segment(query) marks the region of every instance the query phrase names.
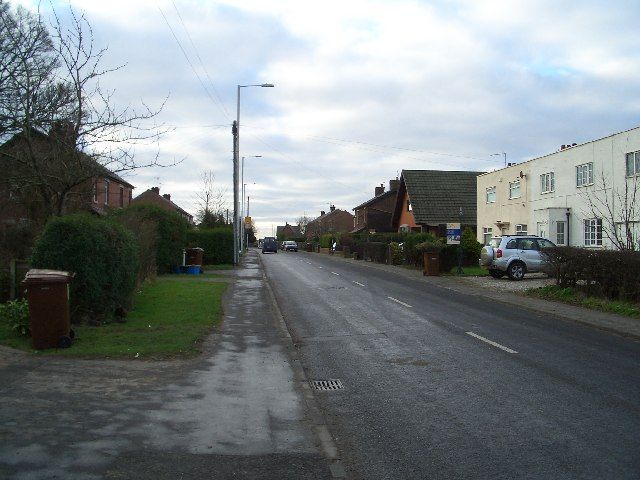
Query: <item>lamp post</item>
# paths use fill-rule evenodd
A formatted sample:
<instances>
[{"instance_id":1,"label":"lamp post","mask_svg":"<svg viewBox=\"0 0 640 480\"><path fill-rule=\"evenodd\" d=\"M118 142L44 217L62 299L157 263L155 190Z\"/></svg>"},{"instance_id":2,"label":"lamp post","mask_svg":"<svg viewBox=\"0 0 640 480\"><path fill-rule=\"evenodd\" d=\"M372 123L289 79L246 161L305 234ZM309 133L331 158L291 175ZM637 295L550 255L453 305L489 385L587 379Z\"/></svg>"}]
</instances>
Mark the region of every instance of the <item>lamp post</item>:
<instances>
[{"instance_id":1,"label":"lamp post","mask_svg":"<svg viewBox=\"0 0 640 480\"><path fill-rule=\"evenodd\" d=\"M253 156L242 157L241 166L241 182L243 186L242 193L241 221L240 236L241 237L240 244L240 251L243 252L245 247L244 240L244 232L245 228L244 223L244 218L245 216L244 209L245 189L246 185L244 182L244 158L261 158L263 155L251 155Z\"/></svg>"},{"instance_id":2,"label":"lamp post","mask_svg":"<svg viewBox=\"0 0 640 480\"><path fill-rule=\"evenodd\" d=\"M234 137L234 170L233 174L234 192L234 210L233 229L234 245L233 249L234 265L239 264L240 231L240 227L238 215L239 206L238 199L239 162L240 132L240 110L241 88L254 87L264 87L262 88L274 87L274 84L265 83L261 84L237 85L237 116L233 131Z\"/></svg>"},{"instance_id":3,"label":"lamp post","mask_svg":"<svg viewBox=\"0 0 640 480\"><path fill-rule=\"evenodd\" d=\"M460 242L458 246L458 259L457 274L459 275L463 274L462 263L463 250L462 249L462 230L463 210L461 206L459 210L460 232Z\"/></svg>"}]
</instances>

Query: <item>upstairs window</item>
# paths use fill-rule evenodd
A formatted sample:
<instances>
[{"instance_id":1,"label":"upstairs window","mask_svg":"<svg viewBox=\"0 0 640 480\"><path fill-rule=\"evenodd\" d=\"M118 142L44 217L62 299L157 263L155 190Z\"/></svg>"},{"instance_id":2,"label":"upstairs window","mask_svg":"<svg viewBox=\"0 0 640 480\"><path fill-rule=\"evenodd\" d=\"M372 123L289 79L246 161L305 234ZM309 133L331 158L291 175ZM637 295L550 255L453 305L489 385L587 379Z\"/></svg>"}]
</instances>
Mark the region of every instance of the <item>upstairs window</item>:
<instances>
[{"instance_id":1,"label":"upstairs window","mask_svg":"<svg viewBox=\"0 0 640 480\"><path fill-rule=\"evenodd\" d=\"M509 199L513 199L520 198L521 194L521 184L520 180L515 180L517 181L511 182L509 184Z\"/></svg>"},{"instance_id":2,"label":"upstairs window","mask_svg":"<svg viewBox=\"0 0 640 480\"><path fill-rule=\"evenodd\" d=\"M97 180L94 180L93 184L93 188L92 192L93 202L96 203L98 202L98 184Z\"/></svg>"},{"instance_id":3,"label":"upstairs window","mask_svg":"<svg viewBox=\"0 0 640 480\"><path fill-rule=\"evenodd\" d=\"M541 187L541 193L549 193L554 191L555 187L554 172L551 172L540 175Z\"/></svg>"},{"instance_id":4,"label":"upstairs window","mask_svg":"<svg viewBox=\"0 0 640 480\"><path fill-rule=\"evenodd\" d=\"M585 164L577 166L576 169L576 186L579 187L594 184L593 169L593 161Z\"/></svg>"},{"instance_id":5,"label":"upstairs window","mask_svg":"<svg viewBox=\"0 0 640 480\"><path fill-rule=\"evenodd\" d=\"M486 203L495 203L496 199L496 188L497 187L493 186L486 189Z\"/></svg>"},{"instance_id":6,"label":"upstairs window","mask_svg":"<svg viewBox=\"0 0 640 480\"><path fill-rule=\"evenodd\" d=\"M635 152L627 153L626 156L626 175L629 176L640 175L640 150Z\"/></svg>"},{"instance_id":7,"label":"upstairs window","mask_svg":"<svg viewBox=\"0 0 640 480\"><path fill-rule=\"evenodd\" d=\"M104 204L107 205L109 204L109 180L105 179L104 182L104 198L105 196Z\"/></svg>"}]
</instances>

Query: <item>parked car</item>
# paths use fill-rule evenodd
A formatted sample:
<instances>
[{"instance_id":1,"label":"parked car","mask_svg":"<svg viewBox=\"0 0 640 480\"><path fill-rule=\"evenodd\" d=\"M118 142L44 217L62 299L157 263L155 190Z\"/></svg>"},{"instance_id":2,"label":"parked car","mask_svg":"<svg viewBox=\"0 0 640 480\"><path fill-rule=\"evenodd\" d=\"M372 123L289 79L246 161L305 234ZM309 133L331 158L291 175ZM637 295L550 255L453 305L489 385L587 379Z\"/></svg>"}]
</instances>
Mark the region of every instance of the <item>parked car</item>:
<instances>
[{"instance_id":1,"label":"parked car","mask_svg":"<svg viewBox=\"0 0 640 480\"><path fill-rule=\"evenodd\" d=\"M283 244L283 249L286 251L292 251L297 252L298 250L298 246L297 242L293 241L284 241Z\"/></svg>"},{"instance_id":2,"label":"parked car","mask_svg":"<svg viewBox=\"0 0 640 480\"><path fill-rule=\"evenodd\" d=\"M511 280L523 280L525 273L542 272L546 264L542 251L546 248L555 247L555 244L548 240L537 236L511 236L493 237L482 249L479 264L488 270L491 276L495 278L500 278L507 274Z\"/></svg>"},{"instance_id":3,"label":"parked car","mask_svg":"<svg viewBox=\"0 0 640 480\"><path fill-rule=\"evenodd\" d=\"M263 254L269 252L277 253L278 249L278 245L275 237L265 237L262 242L262 252Z\"/></svg>"}]
</instances>

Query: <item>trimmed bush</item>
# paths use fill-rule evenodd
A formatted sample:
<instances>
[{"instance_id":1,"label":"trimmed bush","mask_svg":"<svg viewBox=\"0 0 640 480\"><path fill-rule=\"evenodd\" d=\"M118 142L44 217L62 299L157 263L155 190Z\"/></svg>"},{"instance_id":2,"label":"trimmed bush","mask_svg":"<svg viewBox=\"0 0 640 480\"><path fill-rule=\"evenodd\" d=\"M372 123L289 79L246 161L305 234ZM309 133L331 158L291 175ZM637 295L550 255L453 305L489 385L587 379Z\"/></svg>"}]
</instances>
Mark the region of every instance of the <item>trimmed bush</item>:
<instances>
[{"instance_id":1,"label":"trimmed bush","mask_svg":"<svg viewBox=\"0 0 640 480\"><path fill-rule=\"evenodd\" d=\"M115 309L119 307L129 308L136 283L138 264L138 248L133 234L119 224L110 220L82 214L53 218L46 226L42 234L37 240L32 257L32 267L68 271L76 274L70 286L70 299L72 319L76 322L84 315L111 318Z\"/></svg>"},{"instance_id":2,"label":"trimmed bush","mask_svg":"<svg viewBox=\"0 0 640 480\"><path fill-rule=\"evenodd\" d=\"M436 240L432 234L426 233L411 233L405 236L403 248L405 256L405 263L414 266L422 266L423 261L422 252L418 251L416 247L418 244L426 242L435 242Z\"/></svg>"},{"instance_id":3,"label":"trimmed bush","mask_svg":"<svg viewBox=\"0 0 640 480\"><path fill-rule=\"evenodd\" d=\"M159 273L170 273L173 267L182 263L183 251L187 244L187 234L191 227L187 221L176 213L167 211L155 205L143 204L136 204L114 212L113 217L133 232L140 246L142 270L149 275L155 270ZM150 263L153 258L155 262L155 268Z\"/></svg>"},{"instance_id":4,"label":"trimmed bush","mask_svg":"<svg viewBox=\"0 0 640 480\"><path fill-rule=\"evenodd\" d=\"M204 264L208 265L229 264L233 264L233 233L232 228L228 227L216 227L218 228L190 230L187 235L187 243L189 247L199 247L204 249Z\"/></svg>"}]
</instances>

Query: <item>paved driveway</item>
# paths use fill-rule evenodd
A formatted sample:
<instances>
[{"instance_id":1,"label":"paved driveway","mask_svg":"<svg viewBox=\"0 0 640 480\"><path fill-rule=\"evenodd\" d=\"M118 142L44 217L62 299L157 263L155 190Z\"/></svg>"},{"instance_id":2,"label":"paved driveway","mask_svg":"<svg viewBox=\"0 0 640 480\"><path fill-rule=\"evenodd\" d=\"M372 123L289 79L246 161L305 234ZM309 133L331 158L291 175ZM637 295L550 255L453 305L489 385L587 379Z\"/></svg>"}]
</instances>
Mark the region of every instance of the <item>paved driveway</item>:
<instances>
[{"instance_id":1,"label":"paved driveway","mask_svg":"<svg viewBox=\"0 0 640 480\"><path fill-rule=\"evenodd\" d=\"M236 270L224 303L225 313L223 328L209 337L204 344L204 354L196 360L174 362L69 360L26 354L5 348L0 348L0 479L91 479L106 478L131 479L272 478L328 478L330 474L327 462L320 453L288 351L291 347L286 334L274 320L266 287L255 257L250 257L242 269Z\"/></svg>"}]
</instances>

